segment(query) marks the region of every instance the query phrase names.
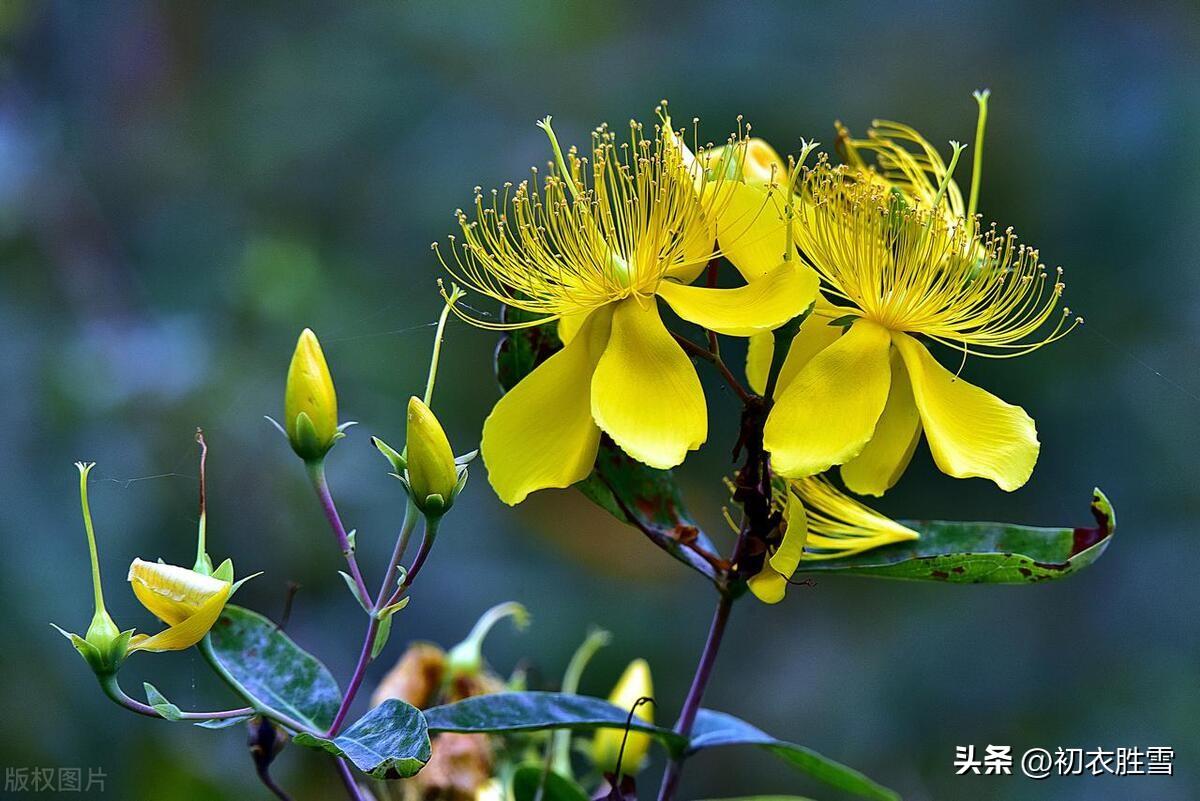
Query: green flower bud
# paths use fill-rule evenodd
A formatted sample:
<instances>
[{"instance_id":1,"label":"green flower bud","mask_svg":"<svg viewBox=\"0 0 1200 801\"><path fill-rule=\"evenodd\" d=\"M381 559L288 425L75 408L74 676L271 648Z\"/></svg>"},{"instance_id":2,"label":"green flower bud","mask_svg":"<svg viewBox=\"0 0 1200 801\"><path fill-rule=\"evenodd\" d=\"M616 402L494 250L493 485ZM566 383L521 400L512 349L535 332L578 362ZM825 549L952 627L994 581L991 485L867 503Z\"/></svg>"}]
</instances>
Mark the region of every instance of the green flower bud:
<instances>
[{"instance_id":1,"label":"green flower bud","mask_svg":"<svg viewBox=\"0 0 1200 801\"><path fill-rule=\"evenodd\" d=\"M619 765L622 774L633 774L640 769L648 752L651 741L650 735L631 731L627 737L623 728L604 728L597 731L593 740L592 761L596 768L603 773L616 774ZM610 702L628 712L640 699L654 696L649 664L643 659L636 659L628 665L609 698ZM648 723L653 723L653 705L647 702L635 707L634 716ZM621 750L624 741L623 755Z\"/></svg>"},{"instance_id":2,"label":"green flower bud","mask_svg":"<svg viewBox=\"0 0 1200 801\"><path fill-rule=\"evenodd\" d=\"M430 409L416 396L410 398L407 411L407 478L414 502L425 512L444 512L452 503L459 481L459 471L449 442L439 422Z\"/></svg>"},{"instance_id":3,"label":"green flower bud","mask_svg":"<svg viewBox=\"0 0 1200 801\"><path fill-rule=\"evenodd\" d=\"M321 459L339 437L336 394L330 373L318 339L311 329L306 328L300 335L289 367L285 396L284 424L286 433L295 452L306 461Z\"/></svg>"}]
</instances>

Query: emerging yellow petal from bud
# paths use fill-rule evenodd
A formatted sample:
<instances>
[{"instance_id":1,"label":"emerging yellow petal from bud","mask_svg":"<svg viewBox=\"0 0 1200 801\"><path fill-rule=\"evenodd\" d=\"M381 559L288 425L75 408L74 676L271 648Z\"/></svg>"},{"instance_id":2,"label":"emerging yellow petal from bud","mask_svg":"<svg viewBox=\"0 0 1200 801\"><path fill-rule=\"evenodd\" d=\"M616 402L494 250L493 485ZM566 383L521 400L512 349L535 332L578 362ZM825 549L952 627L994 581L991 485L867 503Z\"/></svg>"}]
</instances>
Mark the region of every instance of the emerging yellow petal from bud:
<instances>
[{"instance_id":1,"label":"emerging yellow petal from bud","mask_svg":"<svg viewBox=\"0 0 1200 801\"><path fill-rule=\"evenodd\" d=\"M440 496L444 507L450 506L458 481L458 471L450 444L442 427L434 414L422 400L414 396L410 398L407 411L407 471L409 484L415 501L420 507L429 496Z\"/></svg>"},{"instance_id":2,"label":"emerging yellow petal from bud","mask_svg":"<svg viewBox=\"0 0 1200 801\"><path fill-rule=\"evenodd\" d=\"M130 567L128 579L138 600L153 614L168 625L167 629L151 637L143 635L135 636L130 650L162 651L186 649L201 640L215 623L232 591L231 583L181 567L135 559Z\"/></svg>"},{"instance_id":3,"label":"emerging yellow petal from bud","mask_svg":"<svg viewBox=\"0 0 1200 801\"><path fill-rule=\"evenodd\" d=\"M338 438L338 419L336 394L330 373L318 339L311 329L305 329L300 335L289 367L285 396L284 427L295 452L305 460L320 459Z\"/></svg>"},{"instance_id":4,"label":"emerging yellow petal from bud","mask_svg":"<svg viewBox=\"0 0 1200 801\"><path fill-rule=\"evenodd\" d=\"M596 768L604 773L616 773L620 761L620 769L623 774L632 774L641 769L652 739L649 735L631 731L627 738L624 729L606 728L598 730L593 740L592 761ZM650 668L645 659L636 659L628 665L609 698L610 702L626 711L630 710L640 699L654 696ZM653 723L653 704L644 703L636 707L634 716L648 723ZM620 752L624 740L624 753Z\"/></svg>"}]
</instances>

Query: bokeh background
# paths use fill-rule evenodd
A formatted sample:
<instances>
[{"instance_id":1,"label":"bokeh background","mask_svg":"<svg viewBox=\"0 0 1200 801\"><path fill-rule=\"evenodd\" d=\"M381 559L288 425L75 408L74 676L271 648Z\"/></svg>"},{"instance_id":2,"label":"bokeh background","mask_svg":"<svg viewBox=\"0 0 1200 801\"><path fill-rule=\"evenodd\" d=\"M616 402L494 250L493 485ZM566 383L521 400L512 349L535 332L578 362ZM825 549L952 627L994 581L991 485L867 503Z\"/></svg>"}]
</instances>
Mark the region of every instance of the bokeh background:
<instances>
[{"instance_id":1,"label":"bokeh background","mask_svg":"<svg viewBox=\"0 0 1200 801\"><path fill-rule=\"evenodd\" d=\"M324 341L346 418L362 423L331 456L331 482L373 582L390 547L403 500L367 435L402 441L404 400L422 387L438 300L430 242L453 231L453 209L548 157L536 119L551 112L562 137L580 143L597 122L647 118L662 96L680 118L701 116L704 138L721 139L741 113L782 150L795 150L801 135L830 141L835 118L861 133L874 116L910 121L937 142L974 135L973 88L993 89L982 208L1066 268L1067 300L1088 322L1065 341L1014 362L967 364L967 376L1035 414L1044 448L1033 481L1014 494L937 475L925 449L882 508L899 516L1085 525L1093 484L1108 490L1122 530L1099 564L1065 582L1031 587L963 587L826 579L774 608L740 605L706 702L856 766L912 799L1178 800L1200 798L1200 585L1197 581L1200 233L1200 10L1191 0L1126 4L1009 2L825 4L697 2L670 8L637 3L41 3L2 0L0 23L0 595L7 644L0 659L0 766L97 766L108 775L105 798L238 799L262 797L238 731L210 732L132 717L111 706L49 622L84 630L90 593L73 460L98 460L92 494L111 609L122 624L154 628L121 579L131 557L187 562L192 548L197 484L193 428L203 425L210 443L210 548L245 571L268 571L243 589L239 601L277 617L288 580L302 584L289 630L345 681L359 646L358 612L336 573L340 561L296 460L262 415L279 413L287 361L298 330L311 325ZM514 512L494 499L479 466L368 689L409 637L454 644L483 609L503 599L524 601L536 619L529 632L496 631L486 653L502 673L523 660L552 685L590 624L615 632L585 678L584 690L604 695L626 661L639 654L652 661L664 723L673 720L703 638L713 598L703 583L571 492L545 492ZM955 745L1174 747L1173 778L953 777ZM489 334L451 325L435 405L458 449L470 449L495 396ZM774 792L840 797L754 751L728 751L693 760L684 783L687 798ZM683 472L697 512L720 537L718 486L734 431L735 401L712 384L712 439ZM123 675L130 689L146 678L185 708L230 700L194 653L133 658ZM334 775L321 756L291 747L276 772L300 799L339 797Z\"/></svg>"}]
</instances>

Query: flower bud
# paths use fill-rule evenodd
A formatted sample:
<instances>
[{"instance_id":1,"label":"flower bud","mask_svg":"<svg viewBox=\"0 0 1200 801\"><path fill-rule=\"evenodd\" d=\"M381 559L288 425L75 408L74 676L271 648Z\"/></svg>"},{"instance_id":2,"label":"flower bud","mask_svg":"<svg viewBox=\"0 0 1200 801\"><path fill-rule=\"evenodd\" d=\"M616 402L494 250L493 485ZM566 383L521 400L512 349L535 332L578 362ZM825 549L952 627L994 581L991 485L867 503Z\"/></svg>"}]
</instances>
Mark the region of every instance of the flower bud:
<instances>
[{"instance_id":1,"label":"flower bud","mask_svg":"<svg viewBox=\"0 0 1200 801\"><path fill-rule=\"evenodd\" d=\"M705 151L705 166L710 169L716 169L723 165L726 178L740 180L749 185L786 184L788 172L786 164L771 145L761 138L754 137L737 146L724 145Z\"/></svg>"},{"instance_id":2,"label":"flower bud","mask_svg":"<svg viewBox=\"0 0 1200 801\"><path fill-rule=\"evenodd\" d=\"M451 505L459 480L459 473L450 444L439 422L430 409L416 396L410 398L407 413L407 473L409 486L415 503L424 511L431 496L438 496L440 503L436 505L436 511L443 511Z\"/></svg>"},{"instance_id":3,"label":"flower bud","mask_svg":"<svg viewBox=\"0 0 1200 801\"><path fill-rule=\"evenodd\" d=\"M289 368L286 386L284 420L286 434L295 452L306 461L321 459L339 437L336 391L318 339L311 329L306 328L299 337Z\"/></svg>"},{"instance_id":4,"label":"flower bud","mask_svg":"<svg viewBox=\"0 0 1200 801\"><path fill-rule=\"evenodd\" d=\"M619 765L622 774L632 774L640 769L651 744L651 736L646 734L630 731L627 738L624 728L605 728L597 731L593 740L592 751L592 761L596 768L603 773L616 774ZM636 659L628 665L609 698L610 702L628 712L640 699L653 697L653 689L649 664L643 659ZM653 705L647 702L637 706L633 715L647 723L653 723ZM620 752L624 740L624 753Z\"/></svg>"}]
</instances>

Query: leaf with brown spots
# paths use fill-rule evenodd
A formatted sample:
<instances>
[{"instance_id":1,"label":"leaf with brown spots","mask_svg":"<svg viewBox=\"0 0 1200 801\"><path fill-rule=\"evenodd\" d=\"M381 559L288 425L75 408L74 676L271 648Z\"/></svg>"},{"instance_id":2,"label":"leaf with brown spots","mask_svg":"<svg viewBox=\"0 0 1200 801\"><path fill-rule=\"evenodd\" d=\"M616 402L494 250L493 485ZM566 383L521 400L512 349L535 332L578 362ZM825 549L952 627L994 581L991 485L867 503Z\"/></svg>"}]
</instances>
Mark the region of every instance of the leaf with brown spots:
<instances>
[{"instance_id":1,"label":"leaf with brown spots","mask_svg":"<svg viewBox=\"0 0 1200 801\"><path fill-rule=\"evenodd\" d=\"M1115 530L1115 514L1106 496L1096 488L1091 507L1097 526L1072 528L1046 528L982 522L904 521L905 525L920 533L918 540L891 545L851 557L824 561L802 561L798 572L833 573L913 580L927 580L948 583L986 583L1027 584L1063 578L1092 563L1105 551Z\"/></svg>"}]
</instances>

